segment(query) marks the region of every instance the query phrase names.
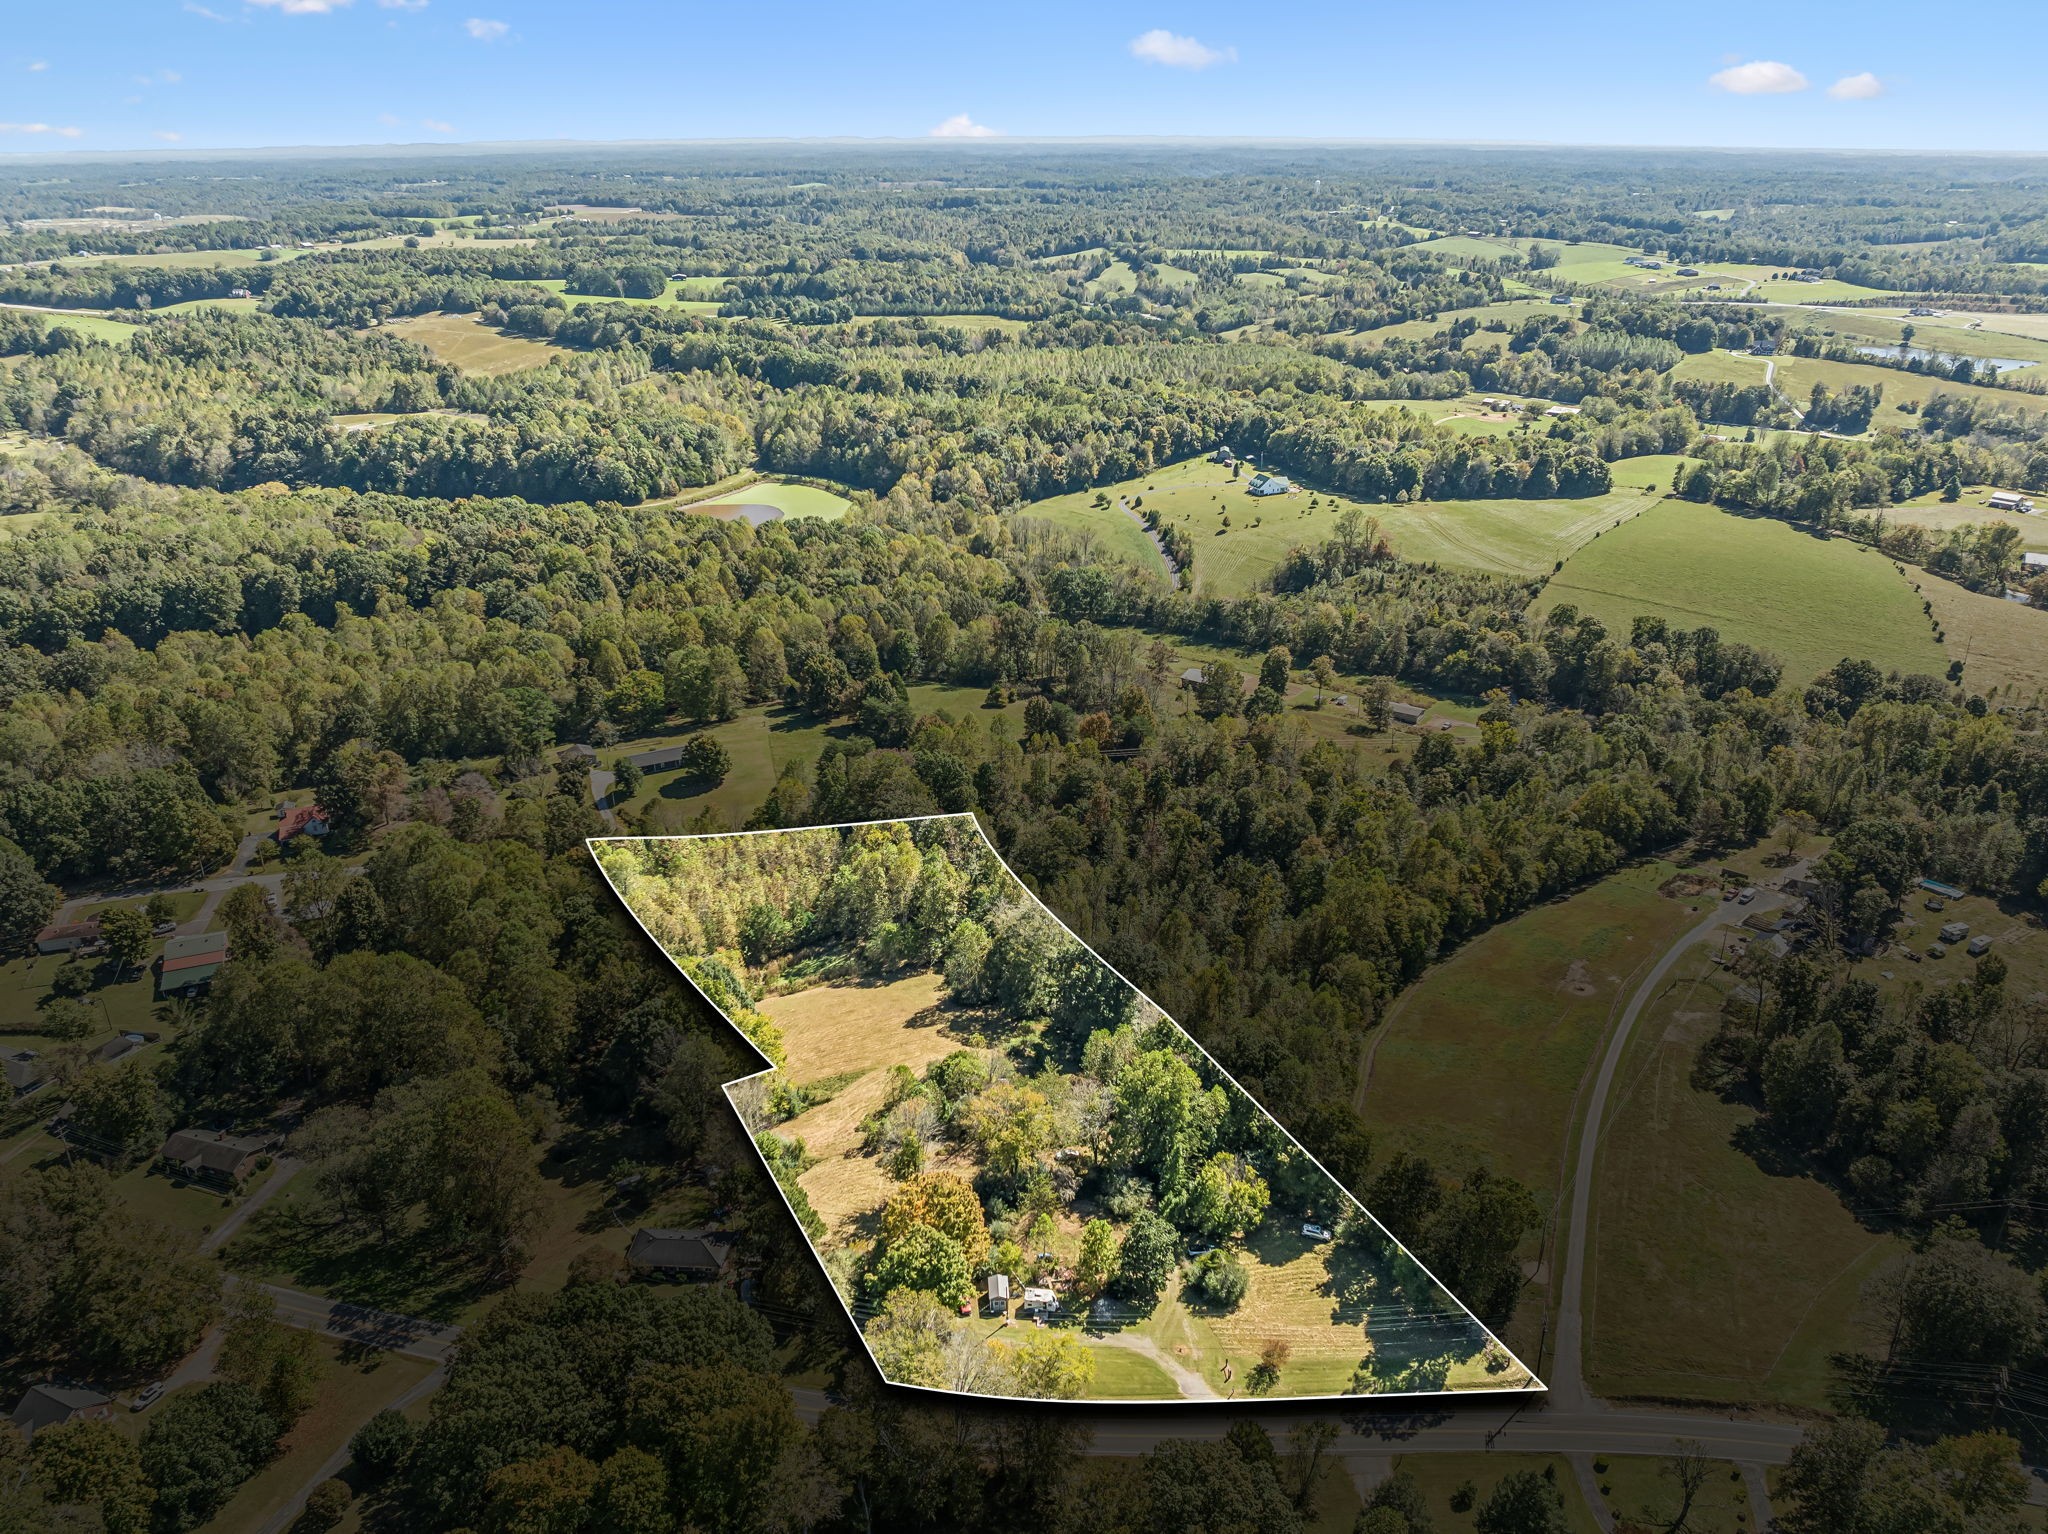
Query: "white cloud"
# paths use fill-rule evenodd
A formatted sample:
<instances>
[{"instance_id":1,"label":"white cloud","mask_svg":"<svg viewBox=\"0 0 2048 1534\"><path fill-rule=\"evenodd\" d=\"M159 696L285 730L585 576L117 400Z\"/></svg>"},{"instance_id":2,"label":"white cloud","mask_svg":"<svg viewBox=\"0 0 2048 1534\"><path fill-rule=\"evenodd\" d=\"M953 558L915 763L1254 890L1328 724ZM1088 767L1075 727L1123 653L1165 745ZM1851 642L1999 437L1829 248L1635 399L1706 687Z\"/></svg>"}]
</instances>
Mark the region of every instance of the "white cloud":
<instances>
[{"instance_id":1,"label":"white cloud","mask_svg":"<svg viewBox=\"0 0 2048 1534\"><path fill-rule=\"evenodd\" d=\"M259 6L276 9L287 15L327 14L337 9L346 8L354 0L248 0L248 2Z\"/></svg>"},{"instance_id":2,"label":"white cloud","mask_svg":"<svg viewBox=\"0 0 2048 1534\"><path fill-rule=\"evenodd\" d=\"M441 134L452 134L454 130L453 125L448 122L429 118L421 120L421 127L428 131Z\"/></svg>"},{"instance_id":3,"label":"white cloud","mask_svg":"<svg viewBox=\"0 0 2048 1534\"><path fill-rule=\"evenodd\" d=\"M999 130L977 122L964 112L945 119L929 130L929 136L940 138L986 138L1000 136Z\"/></svg>"},{"instance_id":4,"label":"white cloud","mask_svg":"<svg viewBox=\"0 0 2048 1534\"><path fill-rule=\"evenodd\" d=\"M39 60L29 63L26 67L29 72L44 72L49 68L47 61Z\"/></svg>"},{"instance_id":5,"label":"white cloud","mask_svg":"<svg viewBox=\"0 0 2048 1534\"><path fill-rule=\"evenodd\" d=\"M378 113L377 120L383 126L398 126L402 120L398 115L388 112Z\"/></svg>"},{"instance_id":6,"label":"white cloud","mask_svg":"<svg viewBox=\"0 0 2048 1534\"><path fill-rule=\"evenodd\" d=\"M1843 77L1836 81L1827 91L1828 96L1836 100L1863 101L1876 99L1885 93L1884 83L1874 74L1867 71Z\"/></svg>"},{"instance_id":7,"label":"white cloud","mask_svg":"<svg viewBox=\"0 0 2048 1534\"><path fill-rule=\"evenodd\" d=\"M75 139L82 136L83 130L76 126L61 126L53 130L58 136Z\"/></svg>"},{"instance_id":8,"label":"white cloud","mask_svg":"<svg viewBox=\"0 0 2048 1534\"><path fill-rule=\"evenodd\" d=\"M228 17L192 0L184 0L182 8L185 12L213 22L225 24L229 21Z\"/></svg>"},{"instance_id":9,"label":"white cloud","mask_svg":"<svg viewBox=\"0 0 2048 1534\"><path fill-rule=\"evenodd\" d=\"M464 22L465 30L472 39L484 42L493 42L503 39L509 31L509 23L499 20L471 17Z\"/></svg>"},{"instance_id":10,"label":"white cloud","mask_svg":"<svg viewBox=\"0 0 2048 1534\"><path fill-rule=\"evenodd\" d=\"M181 83L183 78L180 72L167 69L159 71L157 78L162 83L169 85L175 85Z\"/></svg>"},{"instance_id":11,"label":"white cloud","mask_svg":"<svg viewBox=\"0 0 2048 1534\"><path fill-rule=\"evenodd\" d=\"M430 0L377 0L378 7L386 9L409 10L420 10L425 8Z\"/></svg>"},{"instance_id":12,"label":"white cloud","mask_svg":"<svg viewBox=\"0 0 2048 1534\"><path fill-rule=\"evenodd\" d=\"M1234 47L1214 49L1189 36L1178 35L1164 28L1154 28L1133 39L1129 45L1130 54L1142 61L1173 68L1200 70L1224 63L1234 63L1238 57Z\"/></svg>"},{"instance_id":13,"label":"white cloud","mask_svg":"<svg viewBox=\"0 0 2048 1534\"><path fill-rule=\"evenodd\" d=\"M156 130L152 136L158 140L168 143L176 143L182 141L183 133L173 130Z\"/></svg>"},{"instance_id":14,"label":"white cloud","mask_svg":"<svg viewBox=\"0 0 2048 1534\"><path fill-rule=\"evenodd\" d=\"M1806 90L1809 85L1807 78L1798 70L1782 62L1758 60L1733 65L1710 76L1709 84L1722 91L1740 95L1786 94Z\"/></svg>"}]
</instances>

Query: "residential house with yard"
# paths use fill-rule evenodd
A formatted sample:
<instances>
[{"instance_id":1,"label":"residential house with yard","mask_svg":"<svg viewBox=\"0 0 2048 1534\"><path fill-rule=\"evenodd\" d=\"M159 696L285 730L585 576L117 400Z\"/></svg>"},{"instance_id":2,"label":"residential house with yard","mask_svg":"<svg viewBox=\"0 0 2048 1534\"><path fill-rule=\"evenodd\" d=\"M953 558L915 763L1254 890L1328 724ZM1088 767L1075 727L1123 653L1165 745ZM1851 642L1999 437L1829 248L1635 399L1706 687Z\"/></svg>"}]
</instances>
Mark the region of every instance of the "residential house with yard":
<instances>
[{"instance_id":1,"label":"residential house with yard","mask_svg":"<svg viewBox=\"0 0 2048 1534\"><path fill-rule=\"evenodd\" d=\"M1254 496L1267 496L1287 494L1293 489L1291 482L1287 477L1268 473L1261 473L1254 476L1248 487L1249 493Z\"/></svg>"},{"instance_id":2,"label":"residential house with yard","mask_svg":"<svg viewBox=\"0 0 2048 1534\"><path fill-rule=\"evenodd\" d=\"M679 742L674 744L629 754L625 759L644 774L677 770L682 767L685 747L683 743Z\"/></svg>"},{"instance_id":3,"label":"residential house with yard","mask_svg":"<svg viewBox=\"0 0 2048 1534\"><path fill-rule=\"evenodd\" d=\"M667 1278L684 1278L702 1281L714 1280L723 1275L730 1260L731 1248L708 1230L661 1229L642 1227L635 1232L627 1252L628 1265L637 1272Z\"/></svg>"},{"instance_id":4,"label":"residential house with yard","mask_svg":"<svg viewBox=\"0 0 2048 1534\"><path fill-rule=\"evenodd\" d=\"M25 1096L45 1084L49 1076L49 1067L36 1050L16 1049L0 1055L0 1074L16 1096Z\"/></svg>"},{"instance_id":5,"label":"residential house with yard","mask_svg":"<svg viewBox=\"0 0 2048 1534\"><path fill-rule=\"evenodd\" d=\"M45 926L37 933L36 946L38 954L49 954L74 951L98 943L101 938L101 922L96 916L82 921Z\"/></svg>"},{"instance_id":6,"label":"residential house with yard","mask_svg":"<svg viewBox=\"0 0 2048 1534\"><path fill-rule=\"evenodd\" d=\"M158 964L158 992L165 996L190 993L207 986L228 960L228 937L224 931L172 938L166 941L163 954Z\"/></svg>"},{"instance_id":7,"label":"residential house with yard","mask_svg":"<svg viewBox=\"0 0 2048 1534\"><path fill-rule=\"evenodd\" d=\"M196 1181L231 1187L240 1184L254 1171L257 1160L275 1144L275 1136L237 1136L218 1131L190 1128L174 1132L165 1142L159 1153L159 1161L166 1169Z\"/></svg>"},{"instance_id":8,"label":"residential house with yard","mask_svg":"<svg viewBox=\"0 0 2048 1534\"><path fill-rule=\"evenodd\" d=\"M2035 503L2031 498L2017 492L2005 491L1994 491L1988 499L1988 504L1991 509L2025 514L2031 514L2035 509Z\"/></svg>"},{"instance_id":9,"label":"residential house with yard","mask_svg":"<svg viewBox=\"0 0 2048 1534\"><path fill-rule=\"evenodd\" d=\"M2048 553L2028 552L2022 556L2023 570L2032 573L2048 573Z\"/></svg>"},{"instance_id":10,"label":"residential house with yard","mask_svg":"<svg viewBox=\"0 0 2048 1534\"><path fill-rule=\"evenodd\" d=\"M29 1387L11 1413L12 1424L25 1438L32 1440L36 1431L88 1419L107 1420L113 1416L112 1403L108 1397L96 1391L44 1382Z\"/></svg>"},{"instance_id":11,"label":"residential house with yard","mask_svg":"<svg viewBox=\"0 0 2048 1534\"><path fill-rule=\"evenodd\" d=\"M325 837L329 831L329 822L322 809L316 805L295 806L280 804L278 808L278 826L274 837L280 846L302 833L317 838Z\"/></svg>"}]
</instances>

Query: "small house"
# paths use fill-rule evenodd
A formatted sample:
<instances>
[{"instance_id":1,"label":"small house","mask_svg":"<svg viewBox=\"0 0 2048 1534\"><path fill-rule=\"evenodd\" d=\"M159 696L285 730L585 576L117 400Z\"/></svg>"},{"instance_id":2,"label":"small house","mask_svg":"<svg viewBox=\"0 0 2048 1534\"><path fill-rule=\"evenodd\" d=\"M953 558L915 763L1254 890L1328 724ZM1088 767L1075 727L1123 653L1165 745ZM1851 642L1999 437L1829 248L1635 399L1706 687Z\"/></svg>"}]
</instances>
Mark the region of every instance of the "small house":
<instances>
[{"instance_id":1,"label":"small house","mask_svg":"<svg viewBox=\"0 0 2048 1534\"><path fill-rule=\"evenodd\" d=\"M96 1391L45 1382L29 1387L11 1413L11 1421L26 1439L31 1439L38 1430L88 1419L107 1420L113 1415L111 1399Z\"/></svg>"},{"instance_id":2,"label":"small house","mask_svg":"<svg viewBox=\"0 0 2048 1534\"><path fill-rule=\"evenodd\" d=\"M1552 305L1570 305L1573 301L1573 296L1567 293L1553 293L1547 301Z\"/></svg>"},{"instance_id":3,"label":"small house","mask_svg":"<svg viewBox=\"0 0 2048 1534\"><path fill-rule=\"evenodd\" d=\"M275 1136L236 1136L217 1131L189 1128L172 1133L159 1151L159 1160L167 1169L196 1181L231 1187L244 1181L255 1168L256 1160L273 1146Z\"/></svg>"},{"instance_id":4,"label":"small house","mask_svg":"<svg viewBox=\"0 0 2048 1534\"><path fill-rule=\"evenodd\" d=\"M1992 937L1987 934L1979 934L1969 940L1966 951L1971 958L1980 957L1990 949L1993 943Z\"/></svg>"},{"instance_id":5,"label":"small house","mask_svg":"<svg viewBox=\"0 0 2048 1534\"><path fill-rule=\"evenodd\" d=\"M44 927L37 933L36 946L39 955L73 951L99 942L101 935L101 924L97 916L79 922L55 924Z\"/></svg>"},{"instance_id":6,"label":"small house","mask_svg":"<svg viewBox=\"0 0 2048 1534\"><path fill-rule=\"evenodd\" d=\"M1554 405L1545 409L1543 413L1546 417L1555 418L1564 418L1578 415L1581 411L1581 407L1568 405Z\"/></svg>"},{"instance_id":7,"label":"small house","mask_svg":"<svg viewBox=\"0 0 2048 1534\"><path fill-rule=\"evenodd\" d=\"M48 1080L49 1068L37 1051L26 1049L16 1049L0 1055L0 1074L16 1096L24 1096L40 1088Z\"/></svg>"},{"instance_id":8,"label":"small house","mask_svg":"<svg viewBox=\"0 0 2048 1534\"><path fill-rule=\"evenodd\" d=\"M165 995L186 993L208 985L228 959L228 937L224 931L187 936L175 936L166 941L163 954L158 964L158 991Z\"/></svg>"},{"instance_id":9,"label":"small house","mask_svg":"<svg viewBox=\"0 0 2048 1534\"><path fill-rule=\"evenodd\" d=\"M1227 446L1219 445L1210 456L1211 462L1227 466L1236 463L1236 457L1232 449Z\"/></svg>"},{"instance_id":10,"label":"small house","mask_svg":"<svg viewBox=\"0 0 2048 1534\"><path fill-rule=\"evenodd\" d=\"M2029 552L2022 555L2023 569L2029 572L2048 573L2048 553Z\"/></svg>"},{"instance_id":11,"label":"small house","mask_svg":"<svg viewBox=\"0 0 2048 1534\"><path fill-rule=\"evenodd\" d=\"M330 829L329 822L322 809L316 805L291 806L281 804L278 808L278 826L274 837L281 846L301 833L317 838L325 837Z\"/></svg>"},{"instance_id":12,"label":"small house","mask_svg":"<svg viewBox=\"0 0 2048 1534\"><path fill-rule=\"evenodd\" d=\"M681 742L668 746L653 748L628 755L625 759L644 774L677 770L683 765L684 747Z\"/></svg>"},{"instance_id":13,"label":"small house","mask_svg":"<svg viewBox=\"0 0 2048 1534\"><path fill-rule=\"evenodd\" d=\"M1961 942L1969 936L1970 929L1968 923L1960 921L1952 921L1943 925L1939 931L1939 940L1946 945L1953 945Z\"/></svg>"},{"instance_id":14,"label":"small house","mask_svg":"<svg viewBox=\"0 0 2048 1534\"><path fill-rule=\"evenodd\" d=\"M1010 1297L1010 1282L1006 1273L990 1273L986 1279L985 1298L987 1310L993 1314L1007 1313Z\"/></svg>"},{"instance_id":15,"label":"small house","mask_svg":"<svg viewBox=\"0 0 2048 1534\"><path fill-rule=\"evenodd\" d=\"M248 299L254 296L252 291L246 287L237 287L230 290L229 297L233 299Z\"/></svg>"},{"instance_id":16,"label":"small house","mask_svg":"<svg viewBox=\"0 0 2048 1534\"><path fill-rule=\"evenodd\" d=\"M659 1229L643 1227L636 1230L628 1249L628 1264L637 1272L673 1279L715 1280L725 1272L732 1249L708 1230Z\"/></svg>"},{"instance_id":17,"label":"small house","mask_svg":"<svg viewBox=\"0 0 2048 1534\"><path fill-rule=\"evenodd\" d=\"M1420 726L1427 712L1427 705L1407 702L1395 702L1390 705L1390 714L1395 723L1411 726Z\"/></svg>"},{"instance_id":18,"label":"small house","mask_svg":"<svg viewBox=\"0 0 2048 1534\"><path fill-rule=\"evenodd\" d=\"M597 751L589 745L582 743L572 743L561 748L557 755L558 764L565 766L588 766L595 765L599 759Z\"/></svg>"},{"instance_id":19,"label":"small house","mask_svg":"<svg viewBox=\"0 0 2048 1534\"><path fill-rule=\"evenodd\" d=\"M1249 493L1255 496L1267 496L1287 494L1293 489L1291 482L1287 477L1268 473L1261 473L1254 476L1248 487Z\"/></svg>"},{"instance_id":20,"label":"small house","mask_svg":"<svg viewBox=\"0 0 2048 1534\"><path fill-rule=\"evenodd\" d=\"M1206 668L1198 665L1185 668L1180 675L1180 685L1186 689L1198 689L1206 682Z\"/></svg>"}]
</instances>

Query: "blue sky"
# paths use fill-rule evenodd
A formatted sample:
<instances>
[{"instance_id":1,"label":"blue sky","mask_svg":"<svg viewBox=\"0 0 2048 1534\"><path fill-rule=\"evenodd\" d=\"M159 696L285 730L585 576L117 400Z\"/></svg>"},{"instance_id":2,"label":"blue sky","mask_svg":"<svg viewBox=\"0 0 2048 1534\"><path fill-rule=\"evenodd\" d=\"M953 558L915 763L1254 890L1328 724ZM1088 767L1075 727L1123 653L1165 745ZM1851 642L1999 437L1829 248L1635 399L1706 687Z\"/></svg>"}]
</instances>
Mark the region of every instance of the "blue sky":
<instances>
[{"instance_id":1,"label":"blue sky","mask_svg":"<svg viewBox=\"0 0 2048 1534\"><path fill-rule=\"evenodd\" d=\"M552 0L63 0L16 7L0 46L0 152L571 139L979 135L1181 135L1804 147L2048 150L2048 123L2036 67L2048 40L2048 9L2035 0L1993 0L1956 11L1952 26L1898 0L1867 0L1858 6L1588 0L1567 8L1466 0L1437 4L1043 3L1026 6L737 0Z\"/></svg>"}]
</instances>

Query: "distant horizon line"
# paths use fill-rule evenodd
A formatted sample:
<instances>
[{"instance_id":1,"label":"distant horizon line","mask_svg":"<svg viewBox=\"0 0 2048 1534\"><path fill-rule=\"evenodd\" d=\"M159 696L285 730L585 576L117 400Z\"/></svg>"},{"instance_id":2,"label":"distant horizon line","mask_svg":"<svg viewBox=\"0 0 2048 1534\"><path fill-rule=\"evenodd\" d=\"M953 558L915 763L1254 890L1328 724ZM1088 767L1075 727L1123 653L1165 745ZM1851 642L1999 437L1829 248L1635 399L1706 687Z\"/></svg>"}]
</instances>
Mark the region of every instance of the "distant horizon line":
<instances>
[{"instance_id":1,"label":"distant horizon line","mask_svg":"<svg viewBox=\"0 0 2048 1534\"><path fill-rule=\"evenodd\" d=\"M1781 156L1859 156L1926 159L1957 158L2005 160L2048 159L2048 149L1928 148L1850 146L1633 143L1497 139L1459 139L1290 135L1052 135L1008 134L973 137L821 134L811 135L593 139L577 138L409 140L400 142L184 145L0 150L0 159L8 163L161 162L234 156L249 158L359 157L393 153L411 155L621 150L790 147L898 150L923 147L948 154L1056 147L1428 148L1520 152L1553 151Z\"/></svg>"}]
</instances>

